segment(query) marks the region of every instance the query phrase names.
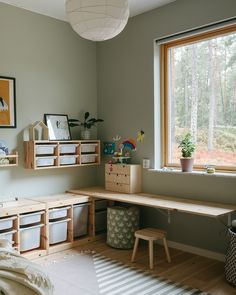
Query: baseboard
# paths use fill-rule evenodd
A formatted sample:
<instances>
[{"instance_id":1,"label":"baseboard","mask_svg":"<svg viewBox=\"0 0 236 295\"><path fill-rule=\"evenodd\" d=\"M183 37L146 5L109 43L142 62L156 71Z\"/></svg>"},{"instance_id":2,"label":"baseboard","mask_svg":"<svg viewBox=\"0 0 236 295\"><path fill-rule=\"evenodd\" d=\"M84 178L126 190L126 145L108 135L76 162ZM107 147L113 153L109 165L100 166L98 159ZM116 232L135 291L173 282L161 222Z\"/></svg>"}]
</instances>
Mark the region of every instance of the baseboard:
<instances>
[{"instance_id":1,"label":"baseboard","mask_svg":"<svg viewBox=\"0 0 236 295\"><path fill-rule=\"evenodd\" d=\"M168 241L168 246L175 249L182 250L182 251L191 253L197 255L213 259L224 262L225 260L225 255L221 253L216 252L196 247L172 241ZM158 242L159 244L159 241ZM161 242L160 243L161 245Z\"/></svg>"}]
</instances>

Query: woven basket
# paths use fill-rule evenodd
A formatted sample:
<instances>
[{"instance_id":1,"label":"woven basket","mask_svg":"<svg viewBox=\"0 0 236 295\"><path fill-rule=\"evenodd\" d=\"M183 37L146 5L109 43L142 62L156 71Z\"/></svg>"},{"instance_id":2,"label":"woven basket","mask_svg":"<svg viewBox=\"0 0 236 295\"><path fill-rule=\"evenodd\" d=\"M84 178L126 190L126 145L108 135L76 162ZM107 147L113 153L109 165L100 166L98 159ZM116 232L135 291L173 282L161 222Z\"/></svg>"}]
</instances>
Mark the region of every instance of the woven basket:
<instances>
[{"instance_id":1,"label":"woven basket","mask_svg":"<svg viewBox=\"0 0 236 295\"><path fill-rule=\"evenodd\" d=\"M225 276L227 281L231 284L235 286L236 286L236 233L229 229L228 231L230 239L230 240L226 255L225 272Z\"/></svg>"}]
</instances>

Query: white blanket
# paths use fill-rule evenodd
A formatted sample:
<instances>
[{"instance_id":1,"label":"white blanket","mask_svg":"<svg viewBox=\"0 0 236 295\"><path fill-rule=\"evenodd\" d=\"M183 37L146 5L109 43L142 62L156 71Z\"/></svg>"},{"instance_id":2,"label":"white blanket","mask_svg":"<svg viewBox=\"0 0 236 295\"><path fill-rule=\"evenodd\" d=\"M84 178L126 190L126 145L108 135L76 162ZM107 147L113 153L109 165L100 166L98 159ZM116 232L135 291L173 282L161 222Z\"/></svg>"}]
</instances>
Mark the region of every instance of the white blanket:
<instances>
[{"instance_id":1,"label":"white blanket","mask_svg":"<svg viewBox=\"0 0 236 295\"><path fill-rule=\"evenodd\" d=\"M0 247L0 294L3 295L52 295L54 289L50 279L41 266L34 263L21 256L15 251L13 249Z\"/></svg>"}]
</instances>

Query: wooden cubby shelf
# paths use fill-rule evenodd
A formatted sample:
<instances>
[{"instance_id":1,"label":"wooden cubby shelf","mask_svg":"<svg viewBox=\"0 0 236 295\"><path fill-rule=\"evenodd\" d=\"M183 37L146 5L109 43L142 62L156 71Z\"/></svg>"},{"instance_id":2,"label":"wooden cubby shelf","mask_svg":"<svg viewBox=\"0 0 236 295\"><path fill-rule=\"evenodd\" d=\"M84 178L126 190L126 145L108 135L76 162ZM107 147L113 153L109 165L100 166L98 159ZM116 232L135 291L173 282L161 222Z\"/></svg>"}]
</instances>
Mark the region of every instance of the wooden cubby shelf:
<instances>
[{"instance_id":1,"label":"wooden cubby shelf","mask_svg":"<svg viewBox=\"0 0 236 295\"><path fill-rule=\"evenodd\" d=\"M24 141L24 150L25 168L37 170L42 169L60 168L71 167L85 166L98 165L100 164L100 140L92 140L58 141L48 141L44 140L42 141Z\"/></svg>"},{"instance_id":2,"label":"wooden cubby shelf","mask_svg":"<svg viewBox=\"0 0 236 295\"><path fill-rule=\"evenodd\" d=\"M0 167L14 167L18 166L18 152L14 152L14 153L6 155L0 155L0 160L2 159L6 159L10 162L9 163L3 164L0 163Z\"/></svg>"}]
</instances>

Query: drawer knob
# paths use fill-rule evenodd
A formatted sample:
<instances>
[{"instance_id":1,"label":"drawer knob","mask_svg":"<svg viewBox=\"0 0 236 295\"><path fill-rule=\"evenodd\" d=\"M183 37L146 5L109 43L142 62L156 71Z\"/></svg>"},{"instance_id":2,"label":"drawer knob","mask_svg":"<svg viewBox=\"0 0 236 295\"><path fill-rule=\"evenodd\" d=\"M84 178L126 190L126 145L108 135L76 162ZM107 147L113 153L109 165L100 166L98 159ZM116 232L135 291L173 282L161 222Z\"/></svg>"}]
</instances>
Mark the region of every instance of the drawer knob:
<instances>
[{"instance_id":1,"label":"drawer knob","mask_svg":"<svg viewBox=\"0 0 236 295\"><path fill-rule=\"evenodd\" d=\"M117 175L118 176L119 176L118 172Z\"/></svg>"},{"instance_id":2,"label":"drawer knob","mask_svg":"<svg viewBox=\"0 0 236 295\"><path fill-rule=\"evenodd\" d=\"M125 176L126 177L127 177L126 173Z\"/></svg>"}]
</instances>

